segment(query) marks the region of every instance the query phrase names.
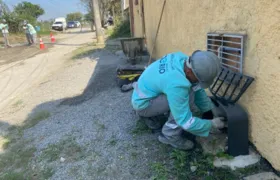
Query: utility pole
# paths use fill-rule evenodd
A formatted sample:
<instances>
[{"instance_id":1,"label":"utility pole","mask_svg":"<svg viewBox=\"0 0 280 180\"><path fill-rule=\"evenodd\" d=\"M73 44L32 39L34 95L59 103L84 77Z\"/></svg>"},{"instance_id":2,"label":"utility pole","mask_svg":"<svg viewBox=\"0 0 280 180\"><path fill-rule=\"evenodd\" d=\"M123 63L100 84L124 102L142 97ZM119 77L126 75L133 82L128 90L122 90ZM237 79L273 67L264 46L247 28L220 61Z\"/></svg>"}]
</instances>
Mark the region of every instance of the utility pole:
<instances>
[{"instance_id":1,"label":"utility pole","mask_svg":"<svg viewBox=\"0 0 280 180\"><path fill-rule=\"evenodd\" d=\"M99 7L98 0L92 0L92 4L94 17L96 32L97 43L103 44L104 43L104 39L102 29L101 23L100 12Z\"/></svg>"}]
</instances>

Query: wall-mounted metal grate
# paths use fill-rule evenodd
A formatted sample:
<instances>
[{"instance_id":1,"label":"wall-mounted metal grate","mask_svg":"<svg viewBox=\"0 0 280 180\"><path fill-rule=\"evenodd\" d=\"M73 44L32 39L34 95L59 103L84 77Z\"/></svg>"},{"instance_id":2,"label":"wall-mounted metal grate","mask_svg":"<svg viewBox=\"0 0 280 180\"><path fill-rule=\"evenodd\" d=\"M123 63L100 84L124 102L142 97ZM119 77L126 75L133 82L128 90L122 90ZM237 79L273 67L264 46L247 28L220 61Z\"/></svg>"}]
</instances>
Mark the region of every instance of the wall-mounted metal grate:
<instances>
[{"instance_id":1,"label":"wall-mounted metal grate","mask_svg":"<svg viewBox=\"0 0 280 180\"><path fill-rule=\"evenodd\" d=\"M242 73L243 61L244 35L227 34L213 33L208 33L207 36L207 50L215 53L221 60L223 66L232 70L236 72L238 72Z\"/></svg>"},{"instance_id":2,"label":"wall-mounted metal grate","mask_svg":"<svg viewBox=\"0 0 280 180\"><path fill-rule=\"evenodd\" d=\"M253 82L254 78L245 75L238 72L234 72L229 68L223 67L222 66L221 71L216 79L210 88L210 91L216 99L225 104L231 103L232 104L236 103L242 95L247 89L251 84Z\"/></svg>"}]
</instances>

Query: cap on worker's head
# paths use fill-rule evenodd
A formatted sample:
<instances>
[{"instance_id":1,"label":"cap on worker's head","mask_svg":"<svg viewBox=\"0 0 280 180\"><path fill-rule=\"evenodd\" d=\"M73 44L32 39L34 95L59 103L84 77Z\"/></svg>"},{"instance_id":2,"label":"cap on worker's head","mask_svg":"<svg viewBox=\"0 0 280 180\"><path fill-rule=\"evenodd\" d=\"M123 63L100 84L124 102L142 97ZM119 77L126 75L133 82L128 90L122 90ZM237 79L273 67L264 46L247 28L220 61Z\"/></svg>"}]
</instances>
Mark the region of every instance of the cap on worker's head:
<instances>
[{"instance_id":1,"label":"cap on worker's head","mask_svg":"<svg viewBox=\"0 0 280 180\"><path fill-rule=\"evenodd\" d=\"M198 79L201 86L201 87L205 89L209 87L214 81L220 71L221 65L220 59L213 53L208 51L201 51L197 50L199 51L195 51L190 58L190 60L187 65L191 68L197 79Z\"/></svg>"},{"instance_id":2,"label":"cap on worker's head","mask_svg":"<svg viewBox=\"0 0 280 180\"><path fill-rule=\"evenodd\" d=\"M4 19L1 20L3 21L1 22L6 23L6 20Z\"/></svg>"},{"instance_id":3,"label":"cap on worker's head","mask_svg":"<svg viewBox=\"0 0 280 180\"><path fill-rule=\"evenodd\" d=\"M25 25L27 25L28 21L26 20L24 20L23 23Z\"/></svg>"}]
</instances>

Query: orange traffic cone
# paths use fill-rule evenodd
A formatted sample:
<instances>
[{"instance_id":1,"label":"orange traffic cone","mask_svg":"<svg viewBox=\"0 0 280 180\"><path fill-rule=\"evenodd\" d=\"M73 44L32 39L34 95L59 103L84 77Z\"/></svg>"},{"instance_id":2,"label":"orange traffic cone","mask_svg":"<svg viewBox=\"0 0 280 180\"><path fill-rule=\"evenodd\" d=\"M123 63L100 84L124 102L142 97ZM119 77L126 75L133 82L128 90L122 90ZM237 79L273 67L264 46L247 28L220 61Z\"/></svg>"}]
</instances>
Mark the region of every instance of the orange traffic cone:
<instances>
[{"instance_id":1,"label":"orange traffic cone","mask_svg":"<svg viewBox=\"0 0 280 180\"><path fill-rule=\"evenodd\" d=\"M51 35L51 42L54 43L55 43L56 40L54 36L53 35L52 33Z\"/></svg>"},{"instance_id":2,"label":"orange traffic cone","mask_svg":"<svg viewBox=\"0 0 280 180\"><path fill-rule=\"evenodd\" d=\"M43 42L42 38L40 38L40 48L41 50L45 49L45 46Z\"/></svg>"}]
</instances>

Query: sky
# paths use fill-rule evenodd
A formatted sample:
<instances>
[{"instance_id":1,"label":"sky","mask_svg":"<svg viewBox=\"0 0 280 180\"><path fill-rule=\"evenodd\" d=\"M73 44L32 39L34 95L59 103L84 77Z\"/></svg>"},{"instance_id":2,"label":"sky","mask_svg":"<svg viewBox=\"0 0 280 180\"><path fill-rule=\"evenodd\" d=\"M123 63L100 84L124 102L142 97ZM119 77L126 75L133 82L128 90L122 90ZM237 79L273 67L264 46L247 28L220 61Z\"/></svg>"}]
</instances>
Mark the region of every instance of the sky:
<instances>
[{"instance_id":1,"label":"sky","mask_svg":"<svg viewBox=\"0 0 280 180\"><path fill-rule=\"evenodd\" d=\"M4 0L4 1L12 10L12 7L19 3L23 1L26 1L31 2L31 3L40 5L45 11L45 14L39 17L39 20L48 20L53 18L62 17L66 17L66 14L73 12L80 12L85 13L85 8L81 5L80 0Z\"/></svg>"}]
</instances>

